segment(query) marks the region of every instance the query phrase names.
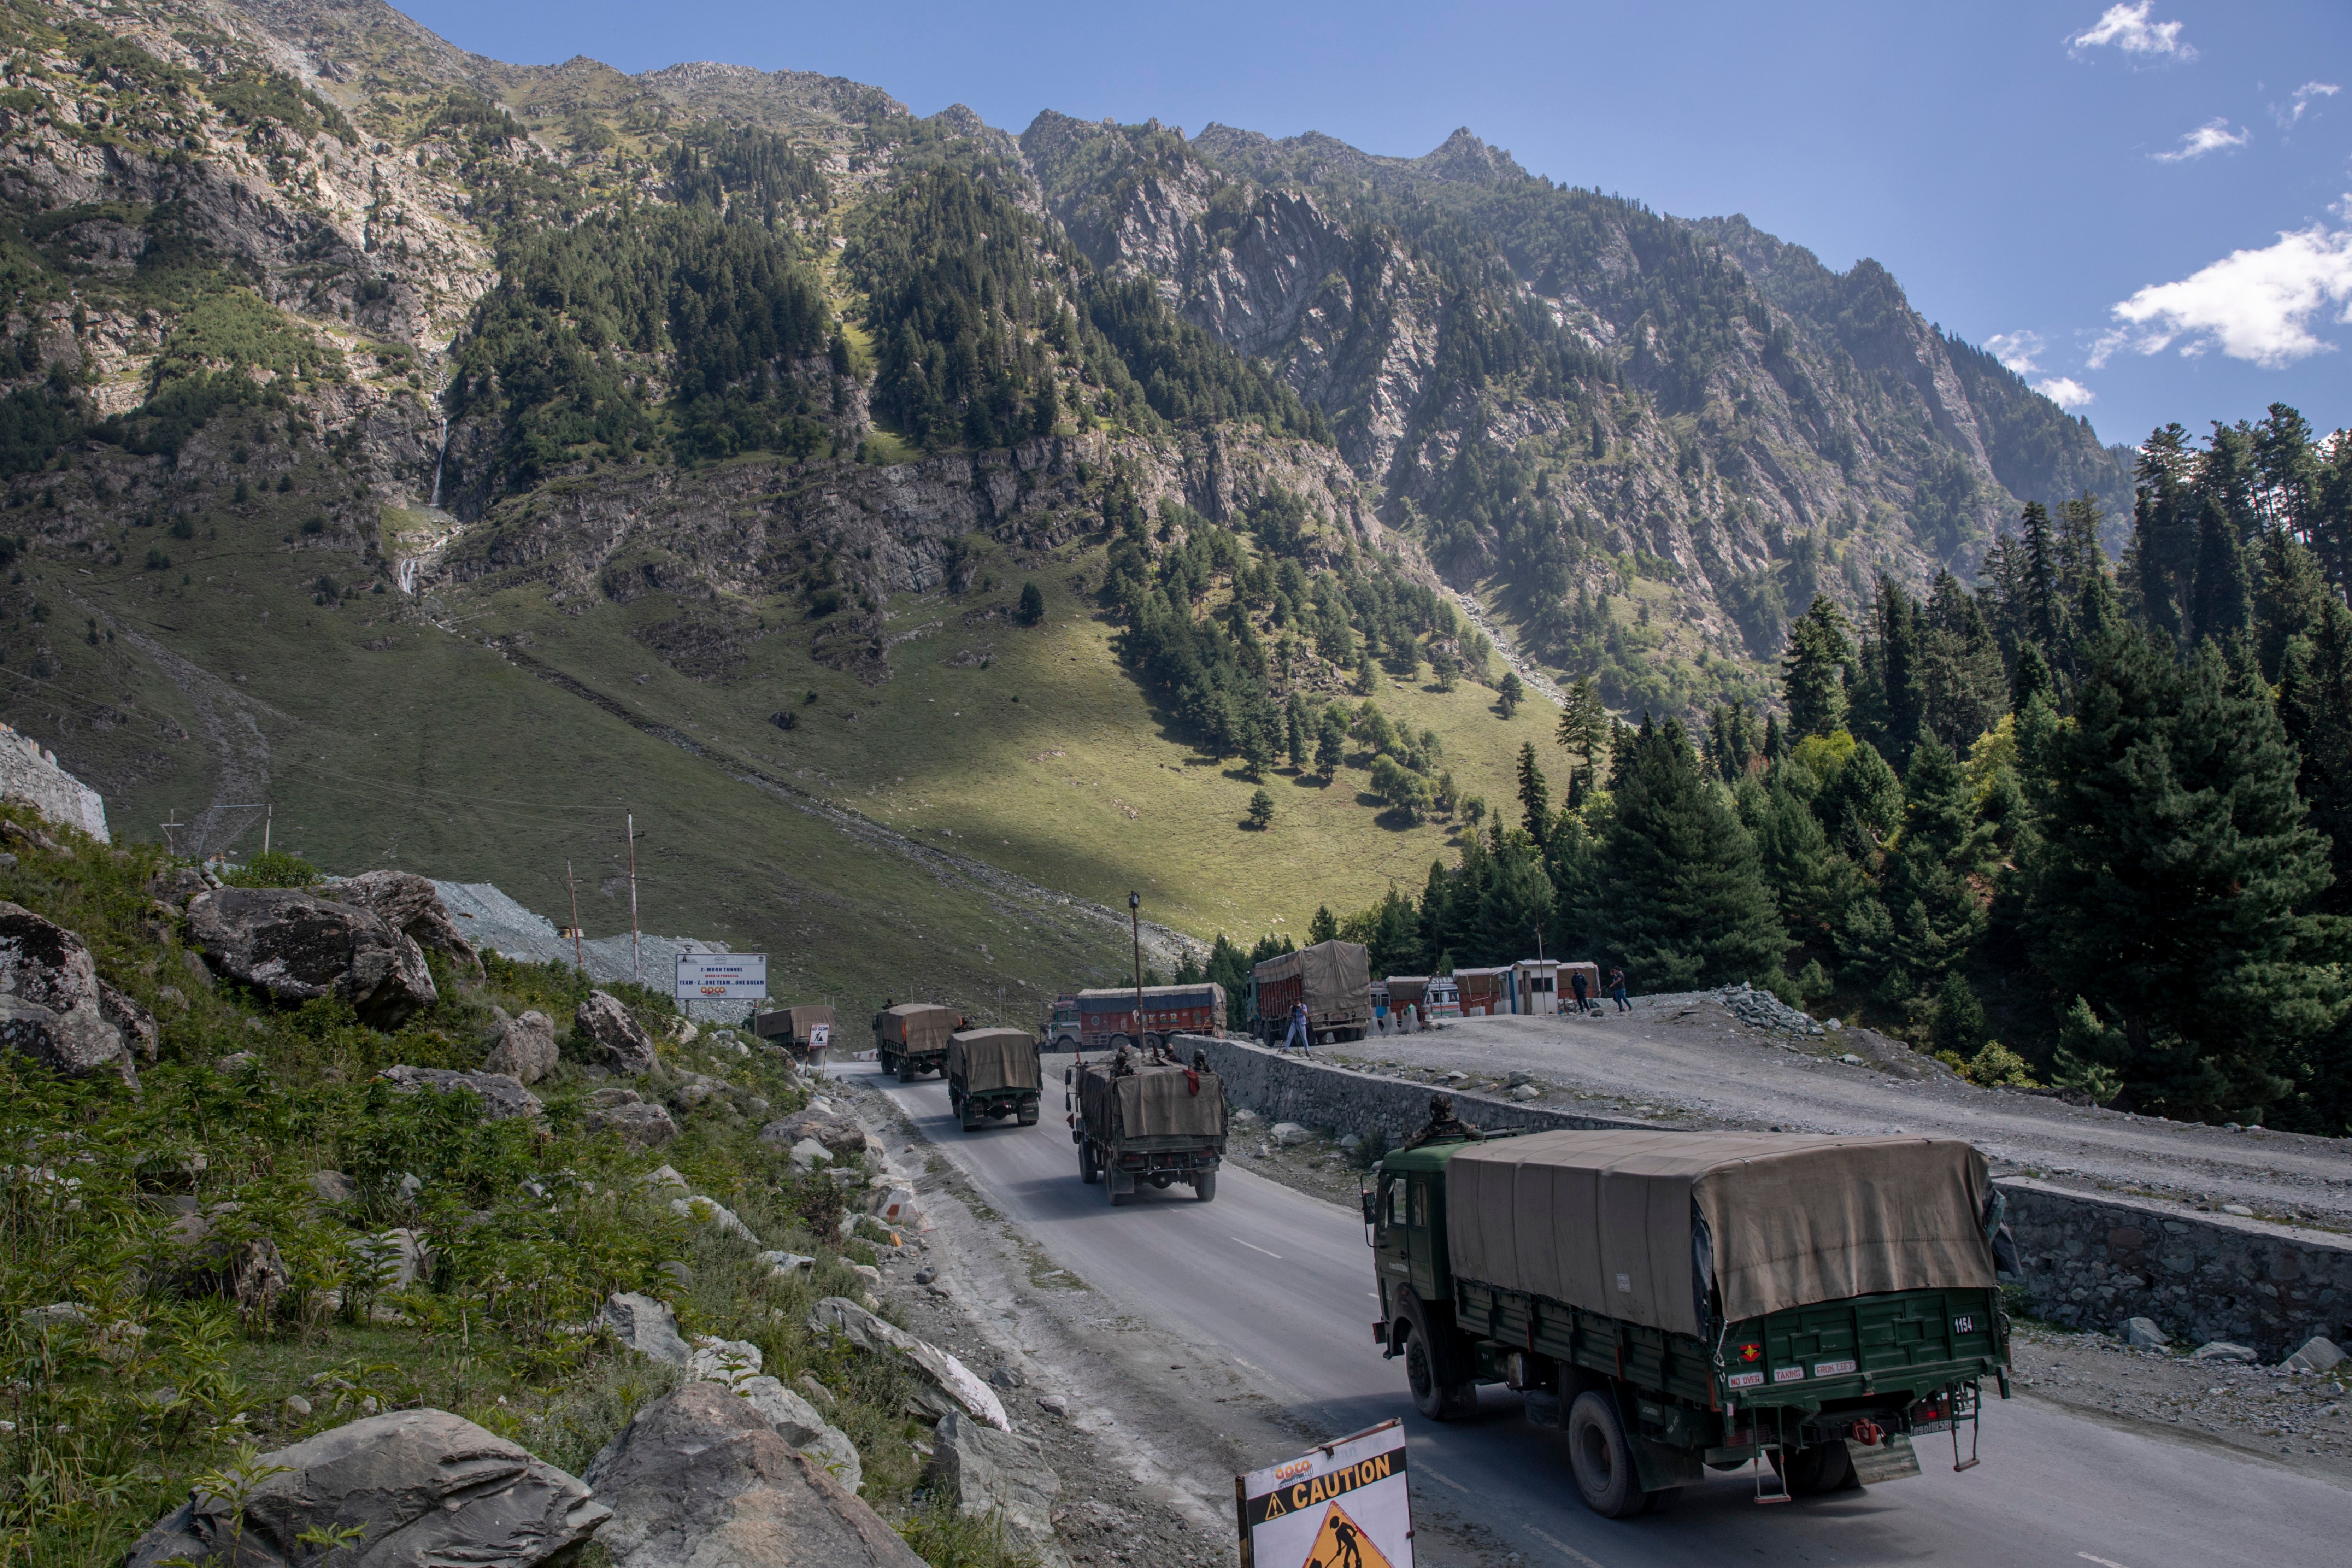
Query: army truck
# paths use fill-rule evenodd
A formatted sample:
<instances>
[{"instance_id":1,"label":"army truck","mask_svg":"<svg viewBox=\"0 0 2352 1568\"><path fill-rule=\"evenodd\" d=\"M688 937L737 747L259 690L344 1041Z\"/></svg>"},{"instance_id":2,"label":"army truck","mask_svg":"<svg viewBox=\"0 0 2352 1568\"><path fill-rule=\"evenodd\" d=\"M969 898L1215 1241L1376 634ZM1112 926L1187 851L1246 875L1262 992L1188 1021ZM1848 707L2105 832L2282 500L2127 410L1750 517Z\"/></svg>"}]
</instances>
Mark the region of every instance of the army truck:
<instances>
[{"instance_id":1,"label":"army truck","mask_svg":"<svg viewBox=\"0 0 2352 1568\"><path fill-rule=\"evenodd\" d=\"M1035 1125L1039 1120L1041 1080L1038 1040L1027 1031L1014 1028L994 1027L959 1032L951 1036L947 1048L945 1068L952 1108L965 1131L980 1131L986 1121L1014 1115L1019 1125Z\"/></svg>"},{"instance_id":2,"label":"army truck","mask_svg":"<svg viewBox=\"0 0 2352 1568\"><path fill-rule=\"evenodd\" d=\"M823 1065L835 1021L835 1010L831 1005L803 1004L783 1008L755 1012L753 1022L754 1035L761 1039L777 1042L813 1066Z\"/></svg>"},{"instance_id":3,"label":"army truck","mask_svg":"<svg viewBox=\"0 0 2352 1568\"><path fill-rule=\"evenodd\" d=\"M1221 1081L1213 1072L1171 1064L1139 1064L1121 1073L1116 1060L1077 1065L1066 1071L1066 1099L1082 1182L1104 1184L1111 1206L1124 1205L1144 1184L1163 1190L1180 1182L1191 1186L1199 1202L1213 1202L1227 1135L1227 1109Z\"/></svg>"},{"instance_id":4,"label":"army truck","mask_svg":"<svg viewBox=\"0 0 2352 1568\"><path fill-rule=\"evenodd\" d=\"M1590 1508L1612 1519L1662 1510L1708 1471L1754 1467L1758 1500L1771 1501L1918 1473L1911 1438L1950 1432L1956 1469L1971 1468L1984 1383L2009 1397L2007 1327L1998 1295L1994 1243L2000 1213L1981 1155L1964 1142L1923 1138L1568 1131L1431 1142L1385 1157L1361 1196L1382 1311L1374 1331L1384 1354L1401 1358L1416 1407L1433 1419L1459 1418L1475 1409L1479 1384L1499 1383L1522 1394L1530 1424L1565 1429L1575 1485ZM1969 1427L1969 1458L1959 1458L1960 1426Z\"/></svg>"},{"instance_id":5,"label":"army truck","mask_svg":"<svg viewBox=\"0 0 2352 1568\"><path fill-rule=\"evenodd\" d=\"M877 1067L883 1073L895 1073L899 1082L909 1082L921 1072L944 1071L948 1046L960 1016L953 1008L933 1004L901 1004L886 1008L876 1016L875 1026Z\"/></svg>"}]
</instances>

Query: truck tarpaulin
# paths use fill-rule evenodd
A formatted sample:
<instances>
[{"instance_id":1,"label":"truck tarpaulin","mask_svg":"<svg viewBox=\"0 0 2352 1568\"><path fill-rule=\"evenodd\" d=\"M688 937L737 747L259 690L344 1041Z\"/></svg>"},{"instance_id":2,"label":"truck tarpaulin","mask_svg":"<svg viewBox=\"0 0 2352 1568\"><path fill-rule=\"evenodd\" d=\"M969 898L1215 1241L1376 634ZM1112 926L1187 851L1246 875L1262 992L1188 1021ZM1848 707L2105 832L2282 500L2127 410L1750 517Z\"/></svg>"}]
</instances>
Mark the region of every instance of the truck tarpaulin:
<instances>
[{"instance_id":1,"label":"truck tarpaulin","mask_svg":"<svg viewBox=\"0 0 2352 1568\"><path fill-rule=\"evenodd\" d=\"M961 1080L965 1093L984 1093L1001 1089L1039 1089L1041 1082L1035 1037L1024 1029L995 1027L960 1032L950 1037L946 1066L949 1077Z\"/></svg>"},{"instance_id":2,"label":"truck tarpaulin","mask_svg":"<svg viewBox=\"0 0 2352 1568\"><path fill-rule=\"evenodd\" d=\"M812 1026L821 1025L829 1027L835 1023L835 1008L825 1005L798 1005L789 1007L761 1012L754 1017L754 1033L760 1038L783 1038L804 1046L810 1038Z\"/></svg>"},{"instance_id":3,"label":"truck tarpaulin","mask_svg":"<svg viewBox=\"0 0 2352 1568\"><path fill-rule=\"evenodd\" d=\"M1465 1145L1446 1163L1449 1260L1460 1278L1538 1295L1676 1333L1697 1334L1710 1270L1728 1322L1809 1303L1911 1289L1995 1288L1995 1260L1979 1219L1990 1184L1984 1158L1965 1142L1946 1139L1611 1131L1559 1131Z\"/></svg>"},{"instance_id":4,"label":"truck tarpaulin","mask_svg":"<svg viewBox=\"0 0 2352 1568\"><path fill-rule=\"evenodd\" d=\"M1367 948L1363 945L1334 939L1265 960L1253 968L1262 1018L1279 1019L1296 1002L1304 1001L1315 1029L1367 1025L1371 1018Z\"/></svg>"},{"instance_id":5,"label":"truck tarpaulin","mask_svg":"<svg viewBox=\"0 0 2352 1568\"><path fill-rule=\"evenodd\" d=\"M1107 1064L1085 1068L1080 1078L1081 1104L1090 1132L1100 1139L1185 1136L1221 1138L1226 1133L1224 1096L1216 1074L1171 1065L1139 1066L1131 1074L1115 1077Z\"/></svg>"},{"instance_id":6,"label":"truck tarpaulin","mask_svg":"<svg viewBox=\"0 0 2352 1568\"><path fill-rule=\"evenodd\" d=\"M945 1005L928 1004L901 1004L887 1009L882 1016L881 1037L884 1043L915 1053L944 1049L953 1032L958 1014Z\"/></svg>"}]
</instances>

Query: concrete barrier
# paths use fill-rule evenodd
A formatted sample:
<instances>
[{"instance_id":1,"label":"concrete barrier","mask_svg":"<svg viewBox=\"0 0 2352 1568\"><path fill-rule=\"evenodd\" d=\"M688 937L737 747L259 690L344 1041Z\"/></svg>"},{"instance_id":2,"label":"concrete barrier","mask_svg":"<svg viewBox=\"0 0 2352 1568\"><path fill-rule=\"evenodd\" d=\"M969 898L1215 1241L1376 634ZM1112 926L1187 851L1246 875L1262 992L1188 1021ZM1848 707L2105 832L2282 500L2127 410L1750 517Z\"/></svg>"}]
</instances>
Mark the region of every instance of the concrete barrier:
<instances>
[{"instance_id":1,"label":"concrete barrier","mask_svg":"<svg viewBox=\"0 0 2352 1568\"><path fill-rule=\"evenodd\" d=\"M79 828L101 843L110 842L102 796L60 767L53 752L4 723L0 723L0 797L25 802L53 822Z\"/></svg>"},{"instance_id":2,"label":"concrete barrier","mask_svg":"<svg viewBox=\"0 0 2352 1568\"><path fill-rule=\"evenodd\" d=\"M2039 1320L2111 1332L2132 1316L2147 1316L2187 1346L2219 1339L2242 1343L2279 1360L2315 1334L2352 1342L2352 1237L2115 1194L2084 1193L2021 1177L1996 1182L2008 1199L2009 1221L2020 1252L2027 1311ZM1426 1121L1431 1087L1273 1051L1244 1039L1181 1036L1175 1041L1183 1058L1201 1048L1225 1086L1229 1102L1275 1121L1292 1121L1332 1136L1381 1132L1393 1146ZM1656 1123L1578 1114L1454 1090L1457 1115L1485 1130L1655 1129Z\"/></svg>"}]
</instances>

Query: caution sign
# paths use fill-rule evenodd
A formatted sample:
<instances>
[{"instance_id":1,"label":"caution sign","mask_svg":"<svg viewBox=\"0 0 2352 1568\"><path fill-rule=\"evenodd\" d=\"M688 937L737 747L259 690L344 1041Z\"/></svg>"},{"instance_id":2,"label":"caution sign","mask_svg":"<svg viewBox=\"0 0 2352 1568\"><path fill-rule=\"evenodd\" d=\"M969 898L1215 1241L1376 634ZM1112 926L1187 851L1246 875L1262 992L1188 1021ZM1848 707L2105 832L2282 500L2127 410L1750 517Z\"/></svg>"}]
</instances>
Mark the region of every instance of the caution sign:
<instances>
[{"instance_id":1,"label":"caution sign","mask_svg":"<svg viewBox=\"0 0 2352 1568\"><path fill-rule=\"evenodd\" d=\"M1400 1421L1392 1420L1321 1447L1304 1456L1235 1479L1243 1568L1412 1568L1412 1555L1405 1434Z\"/></svg>"}]
</instances>

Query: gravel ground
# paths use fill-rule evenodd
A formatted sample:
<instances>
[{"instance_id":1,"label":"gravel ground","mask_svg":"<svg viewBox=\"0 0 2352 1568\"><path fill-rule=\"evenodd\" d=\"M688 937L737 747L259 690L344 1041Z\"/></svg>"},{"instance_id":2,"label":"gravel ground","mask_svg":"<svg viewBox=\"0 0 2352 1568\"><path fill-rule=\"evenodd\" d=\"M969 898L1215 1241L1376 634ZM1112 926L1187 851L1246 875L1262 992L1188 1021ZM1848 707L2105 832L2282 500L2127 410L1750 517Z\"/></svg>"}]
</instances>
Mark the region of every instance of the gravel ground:
<instances>
[{"instance_id":1,"label":"gravel ground","mask_svg":"<svg viewBox=\"0 0 2352 1568\"><path fill-rule=\"evenodd\" d=\"M1836 1132L1912 1132L1966 1138L1983 1150L2000 1173L2017 1173L2085 1190L2126 1193L2332 1230L2352 1231L2352 1141L2168 1122L2013 1090L1980 1089L1874 1032L1852 1027L1815 1037L1745 1023L1713 994L1637 999L1631 1014L1469 1019L1419 1035L1381 1037L1316 1053L1322 1060L1489 1093L1508 1092L1514 1075L1538 1090L1532 1103L1654 1119L1661 1125Z\"/></svg>"}]
</instances>

